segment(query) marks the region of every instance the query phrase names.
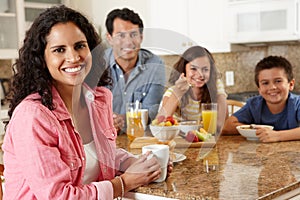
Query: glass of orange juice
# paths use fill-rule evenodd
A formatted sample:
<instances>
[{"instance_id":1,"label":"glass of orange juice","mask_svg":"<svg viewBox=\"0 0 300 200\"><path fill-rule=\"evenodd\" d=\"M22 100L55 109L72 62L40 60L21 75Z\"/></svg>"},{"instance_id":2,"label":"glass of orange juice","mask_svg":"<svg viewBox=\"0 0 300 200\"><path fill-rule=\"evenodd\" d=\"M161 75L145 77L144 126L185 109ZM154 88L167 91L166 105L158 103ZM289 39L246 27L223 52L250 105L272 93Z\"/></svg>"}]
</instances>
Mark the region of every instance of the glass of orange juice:
<instances>
[{"instance_id":1,"label":"glass of orange juice","mask_svg":"<svg viewBox=\"0 0 300 200\"><path fill-rule=\"evenodd\" d=\"M144 129L142 124L141 111L141 103L139 102L135 102L133 103L127 103L126 106L126 115L127 131L127 136L131 143L136 137L140 137L144 136Z\"/></svg>"},{"instance_id":2,"label":"glass of orange juice","mask_svg":"<svg viewBox=\"0 0 300 200\"><path fill-rule=\"evenodd\" d=\"M217 128L217 103L202 103L201 105L202 115L203 127L207 132L212 134L216 134Z\"/></svg>"}]
</instances>

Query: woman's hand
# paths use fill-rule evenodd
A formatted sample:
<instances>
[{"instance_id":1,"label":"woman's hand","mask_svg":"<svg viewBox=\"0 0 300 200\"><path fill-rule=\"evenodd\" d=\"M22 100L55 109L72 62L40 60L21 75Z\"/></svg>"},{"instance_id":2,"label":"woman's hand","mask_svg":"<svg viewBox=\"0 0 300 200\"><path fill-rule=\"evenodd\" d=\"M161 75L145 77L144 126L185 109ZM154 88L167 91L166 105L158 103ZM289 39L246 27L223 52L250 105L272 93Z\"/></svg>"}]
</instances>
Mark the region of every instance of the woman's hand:
<instances>
[{"instance_id":1,"label":"woman's hand","mask_svg":"<svg viewBox=\"0 0 300 200\"><path fill-rule=\"evenodd\" d=\"M125 119L125 115L119 115L115 113L113 113L114 128L115 127L117 131L118 134L122 129L123 129L125 124L125 120L123 119Z\"/></svg>"},{"instance_id":2,"label":"woman's hand","mask_svg":"<svg viewBox=\"0 0 300 200\"><path fill-rule=\"evenodd\" d=\"M143 185L146 185L154 181L160 177L161 171L160 165L156 157L154 155L151 159L147 160L147 156L151 153L147 151L147 153L140 156L140 158L135 161L132 165L128 167L124 174L122 174L122 177L124 181L126 191L130 191L131 190L139 187Z\"/></svg>"},{"instance_id":3,"label":"woman's hand","mask_svg":"<svg viewBox=\"0 0 300 200\"><path fill-rule=\"evenodd\" d=\"M167 168L167 176L168 178L173 170L173 164L172 160L169 160Z\"/></svg>"}]
</instances>

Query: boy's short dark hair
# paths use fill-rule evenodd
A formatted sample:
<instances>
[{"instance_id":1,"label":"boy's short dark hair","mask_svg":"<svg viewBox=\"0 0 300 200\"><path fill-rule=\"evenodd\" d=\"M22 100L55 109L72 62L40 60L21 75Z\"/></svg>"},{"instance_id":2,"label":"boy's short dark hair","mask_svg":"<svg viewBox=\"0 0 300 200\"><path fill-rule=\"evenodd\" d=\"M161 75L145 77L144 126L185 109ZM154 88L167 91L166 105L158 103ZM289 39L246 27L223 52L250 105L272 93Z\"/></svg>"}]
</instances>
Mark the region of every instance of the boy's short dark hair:
<instances>
[{"instance_id":1,"label":"boy's short dark hair","mask_svg":"<svg viewBox=\"0 0 300 200\"><path fill-rule=\"evenodd\" d=\"M122 8L124 9L115 9L110 12L107 16L105 24L106 26L107 31L111 36L113 32L113 23L116 18L119 18L126 21L130 21L133 24L138 25L141 35L143 31L143 23L141 19L138 14L134 12L134 11L127 8Z\"/></svg>"},{"instance_id":2,"label":"boy's short dark hair","mask_svg":"<svg viewBox=\"0 0 300 200\"><path fill-rule=\"evenodd\" d=\"M293 73L292 65L291 64L286 58L279 56L269 56L262 59L262 60L258 62L255 68L255 82L258 88L259 86L259 82L258 78L259 74L262 70L275 68L279 68L284 69L285 72L287 76L287 78L289 82L294 78Z\"/></svg>"}]
</instances>

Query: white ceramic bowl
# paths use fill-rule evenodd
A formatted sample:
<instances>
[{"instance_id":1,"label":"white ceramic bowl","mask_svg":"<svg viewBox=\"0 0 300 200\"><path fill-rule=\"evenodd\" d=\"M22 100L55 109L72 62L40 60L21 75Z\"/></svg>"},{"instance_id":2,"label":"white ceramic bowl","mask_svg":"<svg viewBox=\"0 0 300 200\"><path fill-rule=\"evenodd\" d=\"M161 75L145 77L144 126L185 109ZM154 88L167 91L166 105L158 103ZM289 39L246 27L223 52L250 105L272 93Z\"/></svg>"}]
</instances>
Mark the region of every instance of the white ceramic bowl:
<instances>
[{"instance_id":1,"label":"white ceramic bowl","mask_svg":"<svg viewBox=\"0 0 300 200\"><path fill-rule=\"evenodd\" d=\"M247 140L259 140L259 139L256 135L256 130L255 128L251 128L251 126L249 125L240 125L242 126L237 126L236 128L241 135L247 138ZM274 128L273 126L265 125L254 125L254 127L261 127L273 129Z\"/></svg>"},{"instance_id":2,"label":"white ceramic bowl","mask_svg":"<svg viewBox=\"0 0 300 200\"><path fill-rule=\"evenodd\" d=\"M172 126L156 126L150 125L150 129L153 136L159 140L162 141L169 141L173 139L179 134L180 130L178 125Z\"/></svg>"},{"instance_id":3,"label":"white ceramic bowl","mask_svg":"<svg viewBox=\"0 0 300 200\"><path fill-rule=\"evenodd\" d=\"M198 124L197 125L196 121L183 121L185 122L181 122L179 123L180 131L186 134L190 131L193 130L198 130L203 126Z\"/></svg>"}]
</instances>

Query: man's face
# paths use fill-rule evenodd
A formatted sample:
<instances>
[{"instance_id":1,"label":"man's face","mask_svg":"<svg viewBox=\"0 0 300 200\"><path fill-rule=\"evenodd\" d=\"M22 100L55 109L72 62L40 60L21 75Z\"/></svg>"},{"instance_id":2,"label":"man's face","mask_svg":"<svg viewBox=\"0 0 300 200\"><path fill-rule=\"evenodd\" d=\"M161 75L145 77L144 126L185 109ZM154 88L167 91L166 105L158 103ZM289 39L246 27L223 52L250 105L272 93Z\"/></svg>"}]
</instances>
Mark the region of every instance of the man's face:
<instances>
[{"instance_id":1,"label":"man's face","mask_svg":"<svg viewBox=\"0 0 300 200\"><path fill-rule=\"evenodd\" d=\"M138 25L133 24L129 21L125 21L119 18L116 18L113 23L113 31L112 35L107 34L107 38L109 42L113 49L114 55L116 60L121 59L128 61L134 60L137 59L138 52L140 48L143 37L141 33L140 32Z\"/></svg>"}]
</instances>

